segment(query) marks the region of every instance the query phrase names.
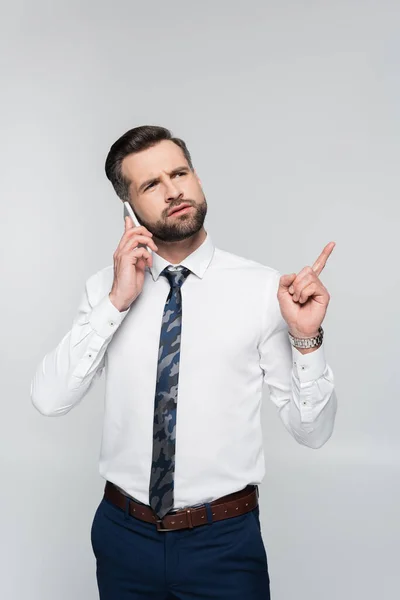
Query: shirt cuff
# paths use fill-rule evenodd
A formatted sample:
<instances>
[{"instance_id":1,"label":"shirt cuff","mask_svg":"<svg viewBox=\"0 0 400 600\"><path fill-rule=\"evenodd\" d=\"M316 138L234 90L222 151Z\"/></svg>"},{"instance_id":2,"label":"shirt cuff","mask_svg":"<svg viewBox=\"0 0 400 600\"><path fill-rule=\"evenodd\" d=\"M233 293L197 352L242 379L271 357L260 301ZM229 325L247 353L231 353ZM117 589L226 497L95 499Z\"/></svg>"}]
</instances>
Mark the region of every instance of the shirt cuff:
<instances>
[{"instance_id":1,"label":"shirt cuff","mask_svg":"<svg viewBox=\"0 0 400 600\"><path fill-rule=\"evenodd\" d=\"M121 312L113 305L109 297L108 293L92 310L89 320L91 326L96 333L102 338L106 339L112 336L118 328L126 316L130 309L129 308L125 311Z\"/></svg>"},{"instance_id":2,"label":"shirt cuff","mask_svg":"<svg viewBox=\"0 0 400 600\"><path fill-rule=\"evenodd\" d=\"M293 371L302 384L304 383L316 380L322 377L326 368L326 360L325 355L324 342L322 342L321 346L312 352L311 353L303 354L296 348L292 345Z\"/></svg>"}]
</instances>

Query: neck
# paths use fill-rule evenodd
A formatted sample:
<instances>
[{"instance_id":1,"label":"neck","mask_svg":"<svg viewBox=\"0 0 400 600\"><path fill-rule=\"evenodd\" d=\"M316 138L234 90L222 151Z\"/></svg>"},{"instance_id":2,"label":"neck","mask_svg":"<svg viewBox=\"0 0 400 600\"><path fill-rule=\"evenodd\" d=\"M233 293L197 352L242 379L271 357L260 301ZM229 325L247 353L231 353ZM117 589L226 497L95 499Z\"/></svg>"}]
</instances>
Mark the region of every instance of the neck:
<instances>
[{"instance_id":1,"label":"neck","mask_svg":"<svg viewBox=\"0 0 400 600\"><path fill-rule=\"evenodd\" d=\"M154 240L158 248L157 254L172 264L179 264L188 256L192 253L203 243L206 238L206 232L204 228L201 228L199 232L187 239L176 242L166 242L154 237Z\"/></svg>"}]
</instances>

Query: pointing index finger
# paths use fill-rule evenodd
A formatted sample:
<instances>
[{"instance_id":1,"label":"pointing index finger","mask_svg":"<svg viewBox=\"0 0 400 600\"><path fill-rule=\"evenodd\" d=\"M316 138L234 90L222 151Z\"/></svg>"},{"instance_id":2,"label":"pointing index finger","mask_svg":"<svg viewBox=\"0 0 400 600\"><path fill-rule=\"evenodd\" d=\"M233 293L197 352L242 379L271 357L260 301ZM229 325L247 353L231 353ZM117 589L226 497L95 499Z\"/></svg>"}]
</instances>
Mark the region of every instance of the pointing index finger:
<instances>
[{"instance_id":1,"label":"pointing index finger","mask_svg":"<svg viewBox=\"0 0 400 600\"><path fill-rule=\"evenodd\" d=\"M320 255L314 263L312 267L313 271L319 276L325 266L328 259L334 248L336 244L335 242L329 242L325 247Z\"/></svg>"}]
</instances>

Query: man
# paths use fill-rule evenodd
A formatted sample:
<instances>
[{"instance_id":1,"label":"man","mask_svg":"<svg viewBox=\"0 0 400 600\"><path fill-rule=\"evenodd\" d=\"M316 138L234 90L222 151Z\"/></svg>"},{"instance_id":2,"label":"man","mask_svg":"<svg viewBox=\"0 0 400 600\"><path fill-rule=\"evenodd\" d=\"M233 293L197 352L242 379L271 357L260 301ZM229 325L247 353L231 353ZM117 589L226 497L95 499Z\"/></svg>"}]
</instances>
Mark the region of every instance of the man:
<instances>
[{"instance_id":1,"label":"man","mask_svg":"<svg viewBox=\"0 0 400 600\"><path fill-rule=\"evenodd\" d=\"M264 600L270 598L267 559L260 528L257 488L264 474L260 409L263 380L286 428L299 443L317 449L331 437L336 413L333 373L325 361L322 326L330 297L319 276L335 244L328 244L312 267L281 277L277 270L215 248L203 225L208 206L185 143L162 127L144 126L130 130L112 145L106 161L106 173L119 197L134 209L141 226L126 217L124 232L113 257L113 264L89 277L72 329L43 360L32 382L32 402L44 416L64 415L80 402L104 369L106 374L106 394L100 472L106 481L104 496L96 511L90 536L97 563L97 579L101 600L169 599Z\"/></svg>"}]
</instances>

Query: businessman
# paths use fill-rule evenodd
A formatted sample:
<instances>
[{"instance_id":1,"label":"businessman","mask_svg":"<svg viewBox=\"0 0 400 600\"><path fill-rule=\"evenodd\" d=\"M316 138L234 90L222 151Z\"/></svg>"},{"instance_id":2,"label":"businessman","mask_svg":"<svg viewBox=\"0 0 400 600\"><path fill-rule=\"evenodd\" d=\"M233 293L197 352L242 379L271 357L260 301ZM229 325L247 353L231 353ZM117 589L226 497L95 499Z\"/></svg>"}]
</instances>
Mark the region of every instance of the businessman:
<instances>
[{"instance_id":1,"label":"businessman","mask_svg":"<svg viewBox=\"0 0 400 600\"><path fill-rule=\"evenodd\" d=\"M315 261L297 273L282 275L275 269L219 249L203 227L208 205L186 144L163 127L141 126L128 131L112 145L106 160L106 173L120 199L129 203L141 226L126 216L123 234L113 256L113 264L89 277L70 331L39 365L31 385L32 403L46 416L64 415L77 406L104 370L106 381L105 411L99 470L105 481L104 493L93 519L91 534L100 600L266 600L270 599L268 563L260 528L258 487L265 473L260 414L263 382L267 386L284 426L296 441L311 448L320 448L332 434L337 406L332 369L326 363L322 325L331 297L319 277L336 243L329 242ZM74 503L84 490L73 489Z\"/></svg>"}]
</instances>

